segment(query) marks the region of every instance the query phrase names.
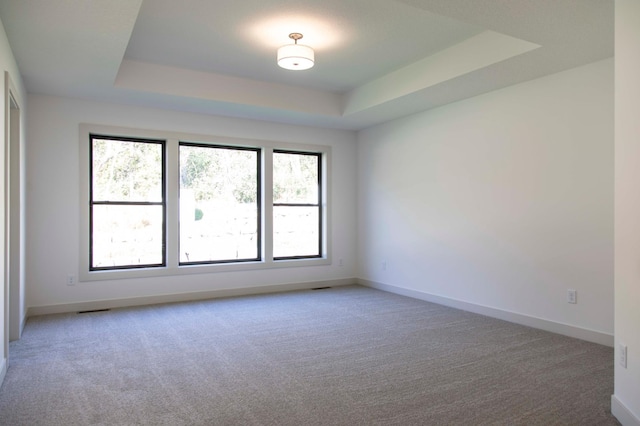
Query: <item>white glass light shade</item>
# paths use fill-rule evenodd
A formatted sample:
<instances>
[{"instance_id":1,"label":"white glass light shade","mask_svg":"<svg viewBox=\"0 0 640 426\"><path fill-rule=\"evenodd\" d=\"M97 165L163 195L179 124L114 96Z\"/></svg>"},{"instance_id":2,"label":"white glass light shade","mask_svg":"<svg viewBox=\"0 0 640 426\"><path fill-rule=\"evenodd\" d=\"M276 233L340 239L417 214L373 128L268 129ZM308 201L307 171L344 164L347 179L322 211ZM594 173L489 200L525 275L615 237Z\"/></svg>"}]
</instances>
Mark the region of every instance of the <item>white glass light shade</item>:
<instances>
[{"instance_id":1,"label":"white glass light shade","mask_svg":"<svg viewBox=\"0 0 640 426\"><path fill-rule=\"evenodd\" d=\"M297 44L289 44L279 48L277 54L277 62L280 67L291 70L305 70L314 66L314 50L309 46Z\"/></svg>"}]
</instances>

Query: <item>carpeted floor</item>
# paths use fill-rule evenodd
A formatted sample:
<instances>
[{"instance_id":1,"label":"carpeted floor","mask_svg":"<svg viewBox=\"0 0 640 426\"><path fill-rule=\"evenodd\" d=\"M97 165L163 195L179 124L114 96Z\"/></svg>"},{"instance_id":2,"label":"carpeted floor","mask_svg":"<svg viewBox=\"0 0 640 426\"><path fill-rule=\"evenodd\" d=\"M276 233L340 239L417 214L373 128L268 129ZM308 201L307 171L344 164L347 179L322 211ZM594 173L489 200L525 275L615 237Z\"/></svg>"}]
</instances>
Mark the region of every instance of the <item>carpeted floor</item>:
<instances>
[{"instance_id":1,"label":"carpeted floor","mask_svg":"<svg viewBox=\"0 0 640 426\"><path fill-rule=\"evenodd\" d=\"M610 397L613 392L613 349L606 347L364 287L352 286L337 288L124 309L95 313L54 315L29 318L22 340L10 345L10 366L0 393L0 424L7 425L534 425L618 425L610 413Z\"/></svg>"}]
</instances>

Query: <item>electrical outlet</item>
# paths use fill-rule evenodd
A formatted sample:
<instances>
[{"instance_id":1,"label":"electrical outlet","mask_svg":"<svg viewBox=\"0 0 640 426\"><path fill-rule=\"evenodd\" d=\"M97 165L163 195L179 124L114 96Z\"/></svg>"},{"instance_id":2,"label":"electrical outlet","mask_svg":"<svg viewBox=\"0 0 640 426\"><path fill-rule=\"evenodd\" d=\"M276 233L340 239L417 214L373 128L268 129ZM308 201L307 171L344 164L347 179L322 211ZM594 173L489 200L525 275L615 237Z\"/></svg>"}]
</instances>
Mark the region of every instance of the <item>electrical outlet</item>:
<instances>
[{"instance_id":1,"label":"electrical outlet","mask_svg":"<svg viewBox=\"0 0 640 426\"><path fill-rule=\"evenodd\" d=\"M342 267L344 266L343 259L339 259L339 266Z\"/></svg>"},{"instance_id":2,"label":"electrical outlet","mask_svg":"<svg viewBox=\"0 0 640 426\"><path fill-rule=\"evenodd\" d=\"M384 261L382 263L382 270L385 271L387 270L387 263L388 262Z\"/></svg>"},{"instance_id":3,"label":"electrical outlet","mask_svg":"<svg viewBox=\"0 0 640 426\"><path fill-rule=\"evenodd\" d=\"M67 279L67 285L70 286L75 286L76 282L76 278L74 274L68 274Z\"/></svg>"},{"instance_id":4,"label":"electrical outlet","mask_svg":"<svg viewBox=\"0 0 640 426\"><path fill-rule=\"evenodd\" d=\"M577 291L572 289L568 289L567 292L567 302L571 304L576 304L577 302Z\"/></svg>"},{"instance_id":5,"label":"electrical outlet","mask_svg":"<svg viewBox=\"0 0 640 426\"><path fill-rule=\"evenodd\" d=\"M619 364L620 366L626 369L627 367L627 346L623 344L619 344L619 352L618 350Z\"/></svg>"}]
</instances>

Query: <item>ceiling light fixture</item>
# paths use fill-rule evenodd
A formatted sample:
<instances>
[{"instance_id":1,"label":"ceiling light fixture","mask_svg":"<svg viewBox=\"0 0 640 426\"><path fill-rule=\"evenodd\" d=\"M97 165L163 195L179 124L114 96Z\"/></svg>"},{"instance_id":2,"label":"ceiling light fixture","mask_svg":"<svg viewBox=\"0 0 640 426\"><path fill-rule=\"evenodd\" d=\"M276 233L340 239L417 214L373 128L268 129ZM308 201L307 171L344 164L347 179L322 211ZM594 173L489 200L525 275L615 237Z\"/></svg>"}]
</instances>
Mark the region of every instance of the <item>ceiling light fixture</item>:
<instances>
[{"instance_id":1,"label":"ceiling light fixture","mask_svg":"<svg viewBox=\"0 0 640 426\"><path fill-rule=\"evenodd\" d=\"M305 70L314 66L314 50L309 46L297 44L298 40L303 38L303 35L299 33L291 33L288 37L294 40L294 44L285 45L279 48L277 52L277 62L280 67L290 70Z\"/></svg>"}]
</instances>

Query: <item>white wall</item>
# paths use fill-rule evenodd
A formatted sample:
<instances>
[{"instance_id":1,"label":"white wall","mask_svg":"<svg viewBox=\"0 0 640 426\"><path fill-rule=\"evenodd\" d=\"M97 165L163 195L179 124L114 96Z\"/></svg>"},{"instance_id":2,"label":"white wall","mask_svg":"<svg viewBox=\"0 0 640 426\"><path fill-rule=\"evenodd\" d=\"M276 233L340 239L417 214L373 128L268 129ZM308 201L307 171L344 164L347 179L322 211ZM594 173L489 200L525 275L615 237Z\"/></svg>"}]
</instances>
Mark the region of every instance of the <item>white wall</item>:
<instances>
[{"instance_id":1,"label":"white wall","mask_svg":"<svg viewBox=\"0 0 640 426\"><path fill-rule=\"evenodd\" d=\"M44 96L29 96L27 164L28 195L27 264L27 298L29 307L65 305L81 302L131 298L194 292L206 292L225 289L241 289L292 283L347 279L355 277L355 248L356 177L354 165L356 161L356 136L354 132L331 130L219 117ZM66 286L67 274L78 272L79 246L79 122L146 129L302 143L332 145L332 189L333 265L327 266L290 268L166 277L85 282L80 282L75 286ZM339 266L337 259L343 259L344 266Z\"/></svg>"},{"instance_id":2,"label":"white wall","mask_svg":"<svg viewBox=\"0 0 640 426\"><path fill-rule=\"evenodd\" d=\"M513 313L599 334L611 345L613 329L613 59L608 59L363 130L358 137L359 240L358 245L359 277L366 283L415 295L433 295ZM566 303L566 289L578 290L578 304Z\"/></svg>"},{"instance_id":3,"label":"white wall","mask_svg":"<svg viewBox=\"0 0 640 426\"><path fill-rule=\"evenodd\" d=\"M23 102L20 106L23 113L27 107L24 103L26 95L21 77L18 71L17 65L6 36L4 25L0 21L0 74L0 100L0 114L2 146L0 150L0 278L0 316L2 323L0 330L0 384L4 375L7 360L6 355L8 349L6 345L8 338L8 319L6 315L5 305L7 296L5 292L5 257L6 239L4 226L5 222L5 198L6 194L5 163L5 137L6 133L5 112L5 79L4 72L8 70L16 91L15 95ZM25 318L24 299L20 299L19 306L11 306L18 309L20 319ZM24 146L24 119L21 130L22 139L20 144ZM25 291L21 287L20 292Z\"/></svg>"},{"instance_id":4,"label":"white wall","mask_svg":"<svg viewBox=\"0 0 640 426\"><path fill-rule=\"evenodd\" d=\"M615 339L616 343L615 388L612 404L612 411L624 425L640 425L640 213L640 0L616 0L615 66L615 213ZM627 368L623 367L618 363L619 344L627 346Z\"/></svg>"}]
</instances>

